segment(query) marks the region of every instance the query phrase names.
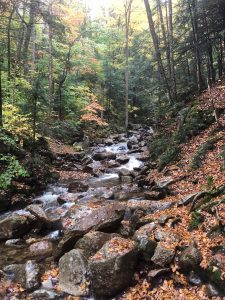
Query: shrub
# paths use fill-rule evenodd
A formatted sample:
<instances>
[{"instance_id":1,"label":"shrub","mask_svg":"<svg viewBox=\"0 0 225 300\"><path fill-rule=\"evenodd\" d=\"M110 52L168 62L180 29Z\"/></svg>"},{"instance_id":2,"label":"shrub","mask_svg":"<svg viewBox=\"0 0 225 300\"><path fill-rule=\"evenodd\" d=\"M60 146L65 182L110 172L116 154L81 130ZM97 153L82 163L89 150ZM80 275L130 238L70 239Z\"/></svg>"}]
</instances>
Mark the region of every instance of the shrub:
<instances>
[{"instance_id":1,"label":"shrub","mask_svg":"<svg viewBox=\"0 0 225 300\"><path fill-rule=\"evenodd\" d=\"M159 158L158 170L161 171L169 164L175 162L179 159L180 149L180 147L176 144L170 144L167 148L166 150Z\"/></svg>"},{"instance_id":2,"label":"shrub","mask_svg":"<svg viewBox=\"0 0 225 300\"><path fill-rule=\"evenodd\" d=\"M28 175L28 174L26 170L19 162L15 157L16 156L11 156L7 155L5 156L1 155L0 158L1 166L3 170L0 175L0 189L4 189L8 188L11 184L13 179L19 177L24 177Z\"/></svg>"},{"instance_id":3,"label":"shrub","mask_svg":"<svg viewBox=\"0 0 225 300\"><path fill-rule=\"evenodd\" d=\"M197 169L201 166L206 155L208 151L213 150L215 144L218 140L217 136L216 138L211 139L201 145L194 156L191 163L191 168L193 169Z\"/></svg>"},{"instance_id":4,"label":"shrub","mask_svg":"<svg viewBox=\"0 0 225 300\"><path fill-rule=\"evenodd\" d=\"M199 226L204 222L204 218L201 213L197 212L193 212L191 216L192 218L189 224L189 228L188 226L189 231L194 231L192 230L198 229Z\"/></svg>"}]
</instances>

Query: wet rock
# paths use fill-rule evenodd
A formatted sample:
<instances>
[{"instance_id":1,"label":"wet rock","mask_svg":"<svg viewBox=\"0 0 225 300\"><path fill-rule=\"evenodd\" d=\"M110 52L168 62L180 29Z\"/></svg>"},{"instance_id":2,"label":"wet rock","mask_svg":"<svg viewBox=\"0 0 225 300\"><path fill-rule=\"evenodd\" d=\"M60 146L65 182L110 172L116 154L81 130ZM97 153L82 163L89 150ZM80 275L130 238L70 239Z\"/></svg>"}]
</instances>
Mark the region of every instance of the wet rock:
<instances>
[{"instance_id":1,"label":"wet rock","mask_svg":"<svg viewBox=\"0 0 225 300\"><path fill-rule=\"evenodd\" d=\"M148 278L155 278L162 275L169 273L171 270L170 268L162 268L164 269L159 269L151 270L148 274Z\"/></svg>"},{"instance_id":2,"label":"wet rock","mask_svg":"<svg viewBox=\"0 0 225 300\"><path fill-rule=\"evenodd\" d=\"M25 287L26 283L26 276L24 264L11 264L13 265L9 265L3 269L3 270L5 274L5 278L19 284L21 284L21 286Z\"/></svg>"},{"instance_id":3,"label":"wet rock","mask_svg":"<svg viewBox=\"0 0 225 300\"><path fill-rule=\"evenodd\" d=\"M122 183L128 183L126 184L131 183L133 182L133 177L131 176L121 176L120 179Z\"/></svg>"},{"instance_id":4,"label":"wet rock","mask_svg":"<svg viewBox=\"0 0 225 300\"><path fill-rule=\"evenodd\" d=\"M20 239L10 239L12 240L8 240L5 242L5 246L10 248L14 248L18 249L23 248L25 247L25 243L24 240Z\"/></svg>"},{"instance_id":5,"label":"wet rock","mask_svg":"<svg viewBox=\"0 0 225 300\"><path fill-rule=\"evenodd\" d=\"M30 205L25 209L28 211L33 215L34 215L36 219L41 223L38 223L42 225L50 226L51 222L46 214L40 205L38 205L32 204L34 205Z\"/></svg>"},{"instance_id":6,"label":"wet rock","mask_svg":"<svg viewBox=\"0 0 225 300\"><path fill-rule=\"evenodd\" d=\"M107 232L112 232L118 228L124 216L125 210L125 206L118 203L114 203L99 208L93 211L89 214L74 222L73 226L65 232L65 234L63 238L58 245L57 249L54 256L57 258L66 252L72 249L74 245L78 240L80 238L91 230L95 230Z\"/></svg>"},{"instance_id":7,"label":"wet rock","mask_svg":"<svg viewBox=\"0 0 225 300\"><path fill-rule=\"evenodd\" d=\"M206 295L210 298L219 296L220 293L219 292L214 285L210 284L207 284L205 288L205 291Z\"/></svg>"},{"instance_id":8,"label":"wet rock","mask_svg":"<svg viewBox=\"0 0 225 300\"><path fill-rule=\"evenodd\" d=\"M116 154L111 152L105 152L101 153L96 153L93 155L93 159L98 161L105 160L115 160L116 158Z\"/></svg>"},{"instance_id":9,"label":"wet rock","mask_svg":"<svg viewBox=\"0 0 225 300\"><path fill-rule=\"evenodd\" d=\"M121 165L117 162L112 160L108 162L107 165L108 168L117 168Z\"/></svg>"},{"instance_id":10,"label":"wet rock","mask_svg":"<svg viewBox=\"0 0 225 300\"><path fill-rule=\"evenodd\" d=\"M61 290L65 292L78 297L81 296L88 296L89 292L89 288L87 284L87 262L85 258L79 250L72 250L63 256L59 261L59 285Z\"/></svg>"},{"instance_id":11,"label":"wet rock","mask_svg":"<svg viewBox=\"0 0 225 300\"><path fill-rule=\"evenodd\" d=\"M162 266L160 267L165 267L171 263L175 255L175 249L171 249L167 248L159 243L156 248L153 257L152 256L151 261L157 265Z\"/></svg>"},{"instance_id":12,"label":"wet rock","mask_svg":"<svg viewBox=\"0 0 225 300\"><path fill-rule=\"evenodd\" d=\"M150 238L150 236L155 228L155 224L153 223L149 223L151 224L147 224L139 228L135 233L133 239L138 243L139 249L143 257L146 261L150 261L154 253L155 249L157 245L156 241Z\"/></svg>"},{"instance_id":13,"label":"wet rock","mask_svg":"<svg viewBox=\"0 0 225 300\"><path fill-rule=\"evenodd\" d=\"M28 291L31 291L37 289L40 285L40 271L39 267L35 262L30 260L31 261L27 261L25 265L26 281L26 282L25 286Z\"/></svg>"},{"instance_id":14,"label":"wet rock","mask_svg":"<svg viewBox=\"0 0 225 300\"><path fill-rule=\"evenodd\" d=\"M196 244L193 242L190 246L183 251L182 252L179 258L179 264L181 268L185 270L194 268L200 264L202 259L201 253L200 252L197 248Z\"/></svg>"},{"instance_id":15,"label":"wet rock","mask_svg":"<svg viewBox=\"0 0 225 300\"><path fill-rule=\"evenodd\" d=\"M202 281L200 277L197 273L192 270L189 275L188 278L189 283L193 284L194 285L198 286L202 285Z\"/></svg>"},{"instance_id":16,"label":"wet rock","mask_svg":"<svg viewBox=\"0 0 225 300\"><path fill-rule=\"evenodd\" d=\"M89 188L88 185L83 183L84 182L78 181L72 181L74 182L70 183L68 190L69 193L84 192L86 192L88 189Z\"/></svg>"},{"instance_id":17,"label":"wet rock","mask_svg":"<svg viewBox=\"0 0 225 300\"><path fill-rule=\"evenodd\" d=\"M29 251L34 255L32 256L48 257L52 255L53 250L53 246L51 242L47 241L41 241L33 244L29 247Z\"/></svg>"},{"instance_id":18,"label":"wet rock","mask_svg":"<svg viewBox=\"0 0 225 300\"><path fill-rule=\"evenodd\" d=\"M6 211L11 205L11 200L10 202L11 195L12 197L10 190L9 192L7 191L0 191L0 212Z\"/></svg>"},{"instance_id":19,"label":"wet rock","mask_svg":"<svg viewBox=\"0 0 225 300\"><path fill-rule=\"evenodd\" d=\"M114 145L112 144L114 143L113 139L109 138L105 140L105 144L108 146Z\"/></svg>"},{"instance_id":20,"label":"wet rock","mask_svg":"<svg viewBox=\"0 0 225 300\"><path fill-rule=\"evenodd\" d=\"M87 258L94 255L97 251L101 249L106 242L110 240L114 237L118 235L114 234L110 234L97 231L95 232L90 232L88 233L76 243L74 248L76 248L80 250L82 250L83 255Z\"/></svg>"},{"instance_id":21,"label":"wet rock","mask_svg":"<svg viewBox=\"0 0 225 300\"><path fill-rule=\"evenodd\" d=\"M30 225L29 227L30 222L29 218L27 216L13 215L8 217L7 217L1 221L0 222L0 240L4 240L18 238L22 237L22 236L30 230Z\"/></svg>"},{"instance_id":22,"label":"wet rock","mask_svg":"<svg viewBox=\"0 0 225 300\"><path fill-rule=\"evenodd\" d=\"M96 255L90 258L89 263L90 269L92 276L92 281L94 293L97 299L104 297L110 297L115 295L125 288L129 285L131 281L135 270L137 259L138 251L135 242L121 238L115 238L110 241L106 243L100 251L96 253Z\"/></svg>"},{"instance_id":23,"label":"wet rock","mask_svg":"<svg viewBox=\"0 0 225 300\"><path fill-rule=\"evenodd\" d=\"M120 177L125 176L130 176L131 175L131 171L125 168L123 168L119 170L119 175Z\"/></svg>"},{"instance_id":24,"label":"wet rock","mask_svg":"<svg viewBox=\"0 0 225 300\"><path fill-rule=\"evenodd\" d=\"M51 300L62 299L62 295L59 294L52 291L51 291L44 289L40 289L38 290L37 290L31 294L32 299L34 299L41 300L39 299L47 300Z\"/></svg>"},{"instance_id":25,"label":"wet rock","mask_svg":"<svg viewBox=\"0 0 225 300\"><path fill-rule=\"evenodd\" d=\"M117 157L116 161L120 164L125 164L129 162L130 158L126 155L121 155Z\"/></svg>"}]
</instances>

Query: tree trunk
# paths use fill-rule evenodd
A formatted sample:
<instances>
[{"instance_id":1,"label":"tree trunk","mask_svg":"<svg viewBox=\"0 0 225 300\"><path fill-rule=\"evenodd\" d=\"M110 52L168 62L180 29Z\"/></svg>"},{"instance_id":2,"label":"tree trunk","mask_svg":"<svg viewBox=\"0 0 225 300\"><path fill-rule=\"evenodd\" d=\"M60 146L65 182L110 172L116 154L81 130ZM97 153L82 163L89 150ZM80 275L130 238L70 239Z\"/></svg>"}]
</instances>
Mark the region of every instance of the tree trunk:
<instances>
[{"instance_id":1,"label":"tree trunk","mask_svg":"<svg viewBox=\"0 0 225 300\"><path fill-rule=\"evenodd\" d=\"M13 16L15 9L15 7L13 6L10 14L9 17L8 25L7 30L7 54L8 70L7 69L8 76L8 82L10 82L11 78L11 25Z\"/></svg>"},{"instance_id":2,"label":"tree trunk","mask_svg":"<svg viewBox=\"0 0 225 300\"><path fill-rule=\"evenodd\" d=\"M170 102L172 105L173 100L171 94L171 92L166 75L162 60L161 53L159 48L159 44L158 37L156 33L152 13L149 2L148 0L144 0L145 5L148 19L150 32L153 40L154 47L156 52L158 67L159 72L163 81L163 86L165 94L167 94Z\"/></svg>"},{"instance_id":3,"label":"tree trunk","mask_svg":"<svg viewBox=\"0 0 225 300\"><path fill-rule=\"evenodd\" d=\"M196 71L197 85L199 93L202 89L203 87L203 81L201 71L201 63L199 47L199 39L198 30L197 11L197 0L192 0L192 5L190 2L191 0L188 0L189 10L190 15L191 19L192 28L193 32L193 36L195 52Z\"/></svg>"},{"instance_id":4,"label":"tree trunk","mask_svg":"<svg viewBox=\"0 0 225 300\"><path fill-rule=\"evenodd\" d=\"M0 127L3 127L3 100L2 85L2 60L0 57Z\"/></svg>"},{"instance_id":5,"label":"tree trunk","mask_svg":"<svg viewBox=\"0 0 225 300\"><path fill-rule=\"evenodd\" d=\"M173 98L176 102L177 98L177 86L175 70L174 57L174 52L173 54L174 48L173 31L173 13L172 0L168 0L169 12L169 43L170 65L171 71L170 71L172 83L173 89Z\"/></svg>"},{"instance_id":6,"label":"tree trunk","mask_svg":"<svg viewBox=\"0 0 225 300\"><path fill-rule=\"evenodd\" d=\"M125 13L125 37L126 41L125 46L125 129L127 132L129 120L129 112L128 108L129 100L129 42L130 28L130 24L131 14L132 4L133 0L126 0L125 5L124 3Z\"/></svg>"},{"instance_id":7,"label":"tree trunk","mask_svg":"<svg viewBox=\"0 0 225 300\"><path fill-rule=\"evenodd\" d=\"M51 110L53 103L53 98L54 92L53 87L54 89L53 78L53 64L52 47L52 41L53 39L52 28L51 19L48 25L48 32L49 50L49 110L51 114ZM52 14L52 0L50 0L49 8L49 12L51 16Z\"/></svg>"}]
</instances>

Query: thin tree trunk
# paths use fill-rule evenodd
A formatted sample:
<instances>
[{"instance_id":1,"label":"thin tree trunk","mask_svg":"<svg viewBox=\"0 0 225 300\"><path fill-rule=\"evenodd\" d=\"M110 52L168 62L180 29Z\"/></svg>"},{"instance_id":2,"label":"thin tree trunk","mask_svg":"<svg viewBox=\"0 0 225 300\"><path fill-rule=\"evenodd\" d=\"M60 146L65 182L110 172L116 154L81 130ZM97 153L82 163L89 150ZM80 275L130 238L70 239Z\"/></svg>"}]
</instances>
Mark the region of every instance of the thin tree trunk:
<instances>
[{"instance_id":1,"label":"thin tree trunk","mask_svg":"<svg viewBox=\"0 0 225 300\"><path fill-rule=\"evenodd\" d=\"M9 18L7 32L7 54L8 70L7 69L8 76L8 82L10 82L11 78L11 25L13 16L15 9L14 5L12 8L11 14L10 12Z\"/></svg>"},{"instance_id":2,"label":"thin tree trunk","mask_svg":"<svg viewBox=\"0 0 225 300\"><path fill-rule=\"evenodd\" d=\"M132 4L133 0L126 0L125 5L125 37L126 41L125 46L125 130L127 131L129 120L129 112L128 108L129 100L129 42L130 28L130 24L131 14Z\"/></svg>"},{"instance_id":3,"label":"thin tree trunk","mask_svg":"<svg viewBox=\"0 0 225 300\"><path fill-rule=\"evenodd\" d=\"M199 93L201 91L203 87L203 83L201 71L201 63L199 47L198 25L197 18L197 0L192 0L192 4L191 6L190 0L188 0L189 10L191 21L192 26L194 43L195 51L196 70L197 85Z\"/></svg>"},{"instance_id":4,"label":"thin tree trunk","mask_svg":"<svg viewBox=\"0 0 225 300\"><path fill-rule=\"evenodd\" d=\"M177 98L177 86L175 70L174 57L174 52L173 54L174 49L173 30L173 13L172 0L168 0L169 14L169 43L170 65L171 71L170 71L173 88L173 98L176 102Z\"/></svg>"},{"instance_id":5,"label":"thin tree trunk","mask_svg":"<svg viewBox=\"0 0 225 300\"><path fill-rule=\"evenodd\" d=\"M53 35L52 32L52 28L51 19L48 25L48 31L49 49L49 110L51 114L51 110L53 103L53 97L54 93L53 86L54 88L53 79L53 63L52 46ZM49 12L51 16L52 14L52 0L50 0L49 8Z\"/></svg>"},{"instance_id":6,"label":"thin tree trunk","mask_svg":"<svg viewBox=\"0 0 225 300\"><path fill-rule=\"evenodd\" d=\"M166 75L162 60L161 53L159 48L159 44L158 37L156 33L152 13L149 2L148 0L144 0L145 5L148 19L150 32L153 40L154 47L156 52L158 67L159 72L163 81L163 86L165 94L168 94L168 97L171 104L173 101L171 94L171 92Z\"/></svg>"},{"instance_id":7,"label":"thin tree trunk","mask_svg":"<svg viewBox=\"0 0 225 300\"><path fill-rule=\"evenodd\" d=\"M3 61L2 63L2 58L0 58L0 127L3 127L3 100L2 85L2 65Z\"/></svg>"}]
</instances>

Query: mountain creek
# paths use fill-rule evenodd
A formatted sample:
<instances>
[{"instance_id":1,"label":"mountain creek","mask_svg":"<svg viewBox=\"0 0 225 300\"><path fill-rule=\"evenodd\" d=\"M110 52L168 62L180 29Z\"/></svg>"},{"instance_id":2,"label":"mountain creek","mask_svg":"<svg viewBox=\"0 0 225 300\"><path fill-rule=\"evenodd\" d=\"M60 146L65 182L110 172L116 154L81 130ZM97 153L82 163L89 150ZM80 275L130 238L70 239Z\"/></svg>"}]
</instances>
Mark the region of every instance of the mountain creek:
<instances>
[{"instance_id":1,"label":"mountain creek","mask_svg":"<svg viewBox=\"0 0 225 300\"><path fill-rule=\"evenodd\" d=\"M171 264L176 254L175 249L162 246L159 242L168 240L171 245L181 240L180 236L170 232L160 231L171 216L166 214L162 216L155 222L149 215L174 207L174 202L163 200L163 195L174 180L168 176L163 182L148 181L147 176L151 166L147 144L153 133L152 128L145 128L137 125L127 134L117 134L105 139L96 140L85 152L60 155L56 156L55 165L63 171L65 167L70 170L77 169L88 175L80 179L61 179L56 183L49 185L46 191L33 199L31 204L25 207L4 212L0 214L0 277L3 283L8 286L8 295L2 295L2 299L79 299L120 299L124 299L124 291L133 284L135 271L151 280L152 287L156 287L171 274ZM194 242L189 247L184 249L179 258L180 264L189 277L189 284L198 286L208 281L203 272L197 267L201 260L201 255ZM208 283L208 289L210 294L216 296L220 295L216 288ZM173 218L173 226L180 221Z\"/></svg>"}]
</instances>

